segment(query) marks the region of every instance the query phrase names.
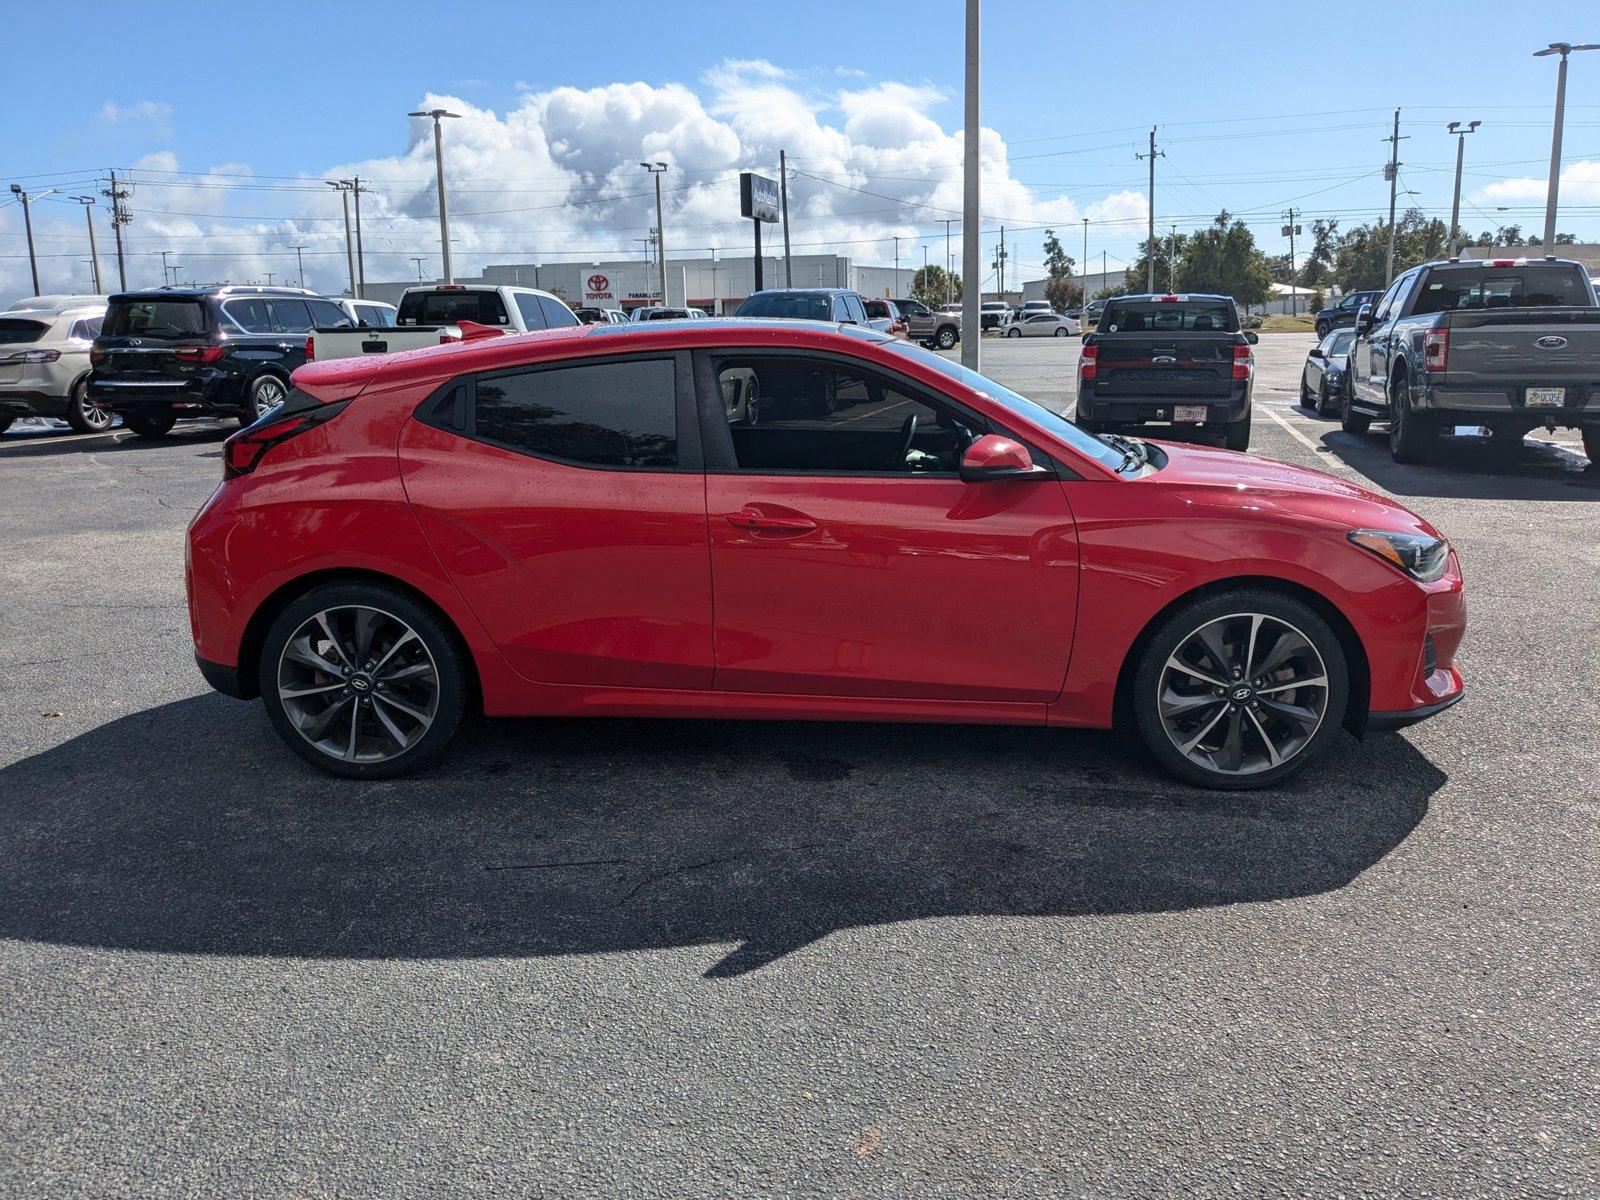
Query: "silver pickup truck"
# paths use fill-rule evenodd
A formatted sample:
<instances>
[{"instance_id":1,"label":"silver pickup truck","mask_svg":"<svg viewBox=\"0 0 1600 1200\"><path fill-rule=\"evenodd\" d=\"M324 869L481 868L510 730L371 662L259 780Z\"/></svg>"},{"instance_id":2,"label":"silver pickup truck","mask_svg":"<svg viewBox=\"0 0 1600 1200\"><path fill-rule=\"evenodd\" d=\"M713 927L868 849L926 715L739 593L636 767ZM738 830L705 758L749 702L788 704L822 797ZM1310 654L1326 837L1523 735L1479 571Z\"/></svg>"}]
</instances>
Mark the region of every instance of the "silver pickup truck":
<instances>
[{"instance_id":1,"label":"silver pickup truck","mask_svg":"<svg viewBox=\"0 0 1600 1200\"><path fill-rule=\"evenodd\" d=\"M1486 426L1497 440L1517 441L1537 426L1578 428L1589 459L1600 464L1600 306L1586 269L1578 262L1551 258L1429 262L1402 273L1372 306L1363 308L1357 317L1342 412L1343 429L1364 434L1374 420L1388 422L1391 457L1402 463L1426 462L1442 430L1458 425Z\"/></svg>"},{"instance_id":2,"label":"silver pickup truck","mask_svg":"<svg viewBox=\"0 0 1600 1200\"><path fill-rule=\"evenodd\" d=\"M367 328L317 327L307 342L307 360L324 361L328 359L376 354L390 354L463 339L461 322L469 322L469 328L485 327L508 334L579 325L579 319L565 303L549 292L527 287L466 284L438 284L408 288L402 296L393 325Z\"/></svg>"}]
</instances>

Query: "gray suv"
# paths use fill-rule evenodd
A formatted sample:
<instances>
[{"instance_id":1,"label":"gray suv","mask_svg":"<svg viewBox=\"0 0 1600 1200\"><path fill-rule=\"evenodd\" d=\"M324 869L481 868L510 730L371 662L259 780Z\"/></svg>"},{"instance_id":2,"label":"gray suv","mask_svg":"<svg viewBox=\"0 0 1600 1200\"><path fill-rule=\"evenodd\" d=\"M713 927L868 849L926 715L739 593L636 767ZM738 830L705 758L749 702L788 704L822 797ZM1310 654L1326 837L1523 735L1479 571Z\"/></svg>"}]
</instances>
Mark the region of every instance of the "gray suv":
<instances>
[{"instance_id":1,"label":"gray suv","mask_svg":"<svg viewBox=\"0 0 1600 1200\"><path fill-rule=\"evenodd\" d=\"M893 300L907 321L909 338L926 346L949 350L960 340L961 320L959 315L946 312L936 312L917 300L905 298Z\"/></svg>"}]
</instances>

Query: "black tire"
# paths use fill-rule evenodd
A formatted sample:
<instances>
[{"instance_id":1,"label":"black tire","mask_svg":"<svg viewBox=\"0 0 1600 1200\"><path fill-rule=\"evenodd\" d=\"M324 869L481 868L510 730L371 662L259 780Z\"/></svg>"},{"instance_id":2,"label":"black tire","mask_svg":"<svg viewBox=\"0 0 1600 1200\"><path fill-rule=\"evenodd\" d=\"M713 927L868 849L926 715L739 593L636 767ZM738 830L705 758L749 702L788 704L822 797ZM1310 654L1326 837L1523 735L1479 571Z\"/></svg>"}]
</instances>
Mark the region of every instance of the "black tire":
<instances>
[{"instance_id":1,"label":"black tire","mask_svg":"<svg viewBox=\"0 0 1600 1200\"><path fill-rule=\"evenodd\" d=\"M1005 335L1009 338L1021 338L1021 330L1014 327L1007 330Z\"/></svg>"},{"instance_id":2,"label":"black tire","mask_svg":"<svg viewBox=\"0 0 1600 1200\"><path fill-rule=\"evenodd\" d=\"M12 424L15 419L14 415L0 415L0 433L4 433Z\"/></svg>"},{"instance_id":3,"label":"black tire","mask_svg":"<svg viewBox=\"0 0 1600 1200\"><path fill-rule=\"evenodd\" d=\"M1325 417L1333 415L1334 409L1334 402L1327 385L1325 376L1320 384L1315 406L1315 410L1318 416Z\"/></svg>"},{"instance_id":4,"label":"black tire","mask_svg":"<svg viewBox=\"0 0 1600 1200\"><path fill-rule=\"evenodd\" d=\"M1390 385L1389 441L1391 457L1395 462L1406 464L1423 464L1430 457L1437 434L1437 427L1430 416L1417 413L1411 406L1407 376L1402 372L1396 374Z\"/></svg>"},{"instance_id":5,"label":"black tire","mask_svg":"<svg viewBox=\"0 0 1600 1200\"><path fill-rule=\"evenodd\" d=\"M1300 771L1321 754L1339 734L1349 696L1348 667L1341 644L1327 623L1311 608L1297 599L1270 591L1243 589L1197 600L1180 609L1161 624L1148 643L1140 659L1133 683L1132 707L1140 737L1161 767L1195 785L1222 790L1241 790L1271 786ZM1286 624L1301 634L1321 658L1326 685L1321 717L1313 733L1280 764L1237 774L1209 768L1181 751L1164 725L1160 709L1162 681L1169 659L1200 629L1236 614L1260 614ZM1247 701L1236 706L1243 715L1240 728L1249 728L1247 708L1262 711L1258 705ZM1259 746L1266 740L1247 734ZM1231 709L1224 715L1232 721ZM1226 697L1217 704L1228 705Z\"/></svg>"},{"instance_id":6,"label":"black tire","mask_svg":"<svg viewBox=\"0 0 1600 1200\"><path fill-rule=\"evenodd\" d=\"M63 418L75 432L86 434L104 432L110 429L116 417L110 410L91 404L87 396L87 379L81 379L73 386Z\"/></svg>"},{"instance_id":7,"label":"black tire","mask_svg":"<svg viewBox=\"0 0 1600 1200\"><path fill-rule=\"evenodd\" d=\"M271 722L286 744L306 761L326 772L343 777L369 779L388 778L420 770L439 759L452 739L465 712L471 676L467 652L456 632L428 607L399 590L377 584L335 583L317 587L290 604L274 621L263 644L259 670L259 689ZM346 761L318 748L301 732L285 708L278 681L286 645L299 628L321 612L343 608L371 608L396 619L414 632L432 663L437 680L437 699L431 723L414 745L391 757L377 761ZM358 696L350 701L360 714L362 701ZM368 700L369 711L376 709L376 700Z\"/></svg>"},{"instance_id":8,"label":"black tire","mask_svg":"<svg viewBox=\"0 0 1600 1200\"><path fill-rule=\"evenodd\" d=\"M124 425L136 436L144 438L158 438L167 434L173 427L177 419L176 413L169 409L142 409L125 413L123 417Z\"/></svg>"},{"instance_id":9,"label":"black tire","mask_svg":"<svg viewBox=\"0 0 1600 1200\"><path fill-rule=\"evenodd\" d=\"M957 333L954 328L946 326L938 330L935 339L935 345L942 350L948 350L954 347L957 341Z\"/></svg>"},{"instance_id":10,"label":"black tire","mask_svg":"<svg viewBox=\"0 0 1600 1200\"><path fill-rule=\"evenodd\" d=\"M1315 322L1314 325L1315 334L1319 341L1327 336L1330 331L1329 325L1325 322Z\"/></svg>"},{"instance_id":11,"label":"black tire","mask_svg":"<svg viewBox=\"0 0 1600 1200\"><path fill-rule=\"evenodd\" d=\"M242 426L248 426L282 404L288 393L288 385L279 377L268 372L253 379L246 390L246 410L237 417Z\"/></svg>"},{"instance_id":12,"label":"black tire","mask_svg":"<svg viewBox=\"0 0 1600 1200\"><path fill-rule=\"evenodd\" d=\"M1300 385L1299 406L1303 408L1311 408L1311 394L1306 384L1304 371L1303 370Z\"/></svg>"},{"instance_id":13,"label":"black tire","mask_svg":"<svg viewBox=\"0 0 1600 1200\"><path fill-rule=\"evenodd\" d=\"M1600 427L1594 426L1583 426L1581 430L1582 443L1585 453L1593 467L1600 468Z\"/></svg>"},{"instance_id":14,"label":"black tire","mask_svg":"<svg viewBox=\"0 0 1600 1200\"><path fill-rule=\"evenodd\" d=\"M1070 332L1063 326L1056 329L1053 336L1058 337L1065 337L1070 336Z\"/></svg>"},{"instance_id":15,"label":"black tire","mask_svg":"<svg viewBox=\"0 0 1600 1200\"><path fill-rule=\"evenodd\" d=\"M1372 419L1370 415L1358 411L1353 408L1350 384L1347 384L1342 398L1340 415L1342 432L1356 436L1364 436L1369 431Z\"/></svg>"},{"instance_id":16,"label":"black tire","mask_svg":"<svg viewBox=\"0 0 1600 1200\"><path fill-rule=\"evenodd\" d=\"M1224 438L1224 444L1227 449L1238 452L1244 452L1248 450L1250 440L1252 419L1248 412L1242 420L1231 424L1226 427Z\"/></svg>"}]
</instances>

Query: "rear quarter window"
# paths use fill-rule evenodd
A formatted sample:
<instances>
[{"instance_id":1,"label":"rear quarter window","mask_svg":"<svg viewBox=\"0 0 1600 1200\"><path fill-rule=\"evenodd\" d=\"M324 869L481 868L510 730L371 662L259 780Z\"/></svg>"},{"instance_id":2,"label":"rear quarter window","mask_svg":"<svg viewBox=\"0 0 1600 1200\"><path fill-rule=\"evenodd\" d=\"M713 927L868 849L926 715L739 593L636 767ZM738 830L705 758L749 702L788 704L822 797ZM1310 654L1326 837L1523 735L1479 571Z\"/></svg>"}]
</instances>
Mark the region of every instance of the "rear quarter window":
<instances>
[{"instance_id":1,"label":"rear quarter window","mask_svg":"<svg viewBox=\"0 0 1600 1200\"><path fill-rule=\"evenodd\" d=\"M184 338L204 335L209 329L208 308L202 300L163 298L114 300L109 305L103 328L103 334L110 337L135 336L154 338Z\"/></svg>"},{"instance_id":2,"label":"rear quarter window","mask_svg":"<svg viewBox=\"0 0 1600 1200\"><path fill-rule=\"evenodd\" d=\"M25 344L37 341L43 336L48 327L44 322L0 317L0 345L10 345Z\"/></svg>"},{"instance_id":3,"label":"rear quarter window","mask_svg":"<svg viewBox=\"0 0 1600 1200\"><path fill-rule=\"evenodd\" d=\"M677 466L675 363L669 359L638 359L550 368L481 377L476 380L472 436L527 453L586 465L643 469L668 469Z\"/></svg>"}]
</instances>

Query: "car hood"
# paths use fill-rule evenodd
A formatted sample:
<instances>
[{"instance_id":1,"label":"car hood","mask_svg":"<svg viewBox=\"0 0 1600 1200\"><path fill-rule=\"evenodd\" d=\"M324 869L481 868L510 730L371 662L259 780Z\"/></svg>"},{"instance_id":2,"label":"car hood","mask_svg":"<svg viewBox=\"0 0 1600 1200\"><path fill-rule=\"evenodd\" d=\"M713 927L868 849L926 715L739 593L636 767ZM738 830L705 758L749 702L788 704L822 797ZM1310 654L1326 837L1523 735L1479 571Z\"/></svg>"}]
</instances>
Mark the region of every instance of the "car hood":
<instances>
[{"instance_id":1,"label":"car hood","mask_svg":"<svg viewBox=\"0 0 1600 1200\"><path fill-rule=\"evenodd\" d=\"M1186 503L1211 510L1232 509L1263 515L1276 514L1286 519L1441 536L1437 529L1409 509L1374 491L1329 474L1247 454L1191 444L1159 442L1168 459L1164 468L1146 478L1160 484Z\"/></svg>"}]
</instances>

